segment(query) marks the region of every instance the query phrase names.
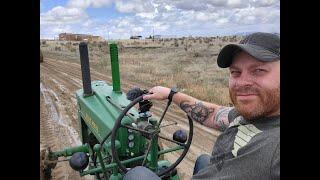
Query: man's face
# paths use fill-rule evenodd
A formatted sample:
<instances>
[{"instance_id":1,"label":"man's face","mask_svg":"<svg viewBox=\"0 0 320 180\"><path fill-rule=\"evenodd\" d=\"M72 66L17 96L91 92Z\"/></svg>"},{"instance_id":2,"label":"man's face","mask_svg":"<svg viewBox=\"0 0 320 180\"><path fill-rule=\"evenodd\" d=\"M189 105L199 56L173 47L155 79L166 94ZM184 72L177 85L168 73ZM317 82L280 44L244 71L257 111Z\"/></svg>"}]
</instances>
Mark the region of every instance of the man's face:
<instances>
[{"instance_id":1,"label":"man's face","mask_svg":"<svg viewBox=\"0 0 320 180\"><path fill-rule=\"evenodd\" d=\"M268 62L262 62L257 60L253 57L246 53L242 51L235 56L232 63L230 67L229 92L231 99L237 110L243 117L249 120L264 117L272 116L280 114L280 61Z\"/></svg>"}]
</instances>

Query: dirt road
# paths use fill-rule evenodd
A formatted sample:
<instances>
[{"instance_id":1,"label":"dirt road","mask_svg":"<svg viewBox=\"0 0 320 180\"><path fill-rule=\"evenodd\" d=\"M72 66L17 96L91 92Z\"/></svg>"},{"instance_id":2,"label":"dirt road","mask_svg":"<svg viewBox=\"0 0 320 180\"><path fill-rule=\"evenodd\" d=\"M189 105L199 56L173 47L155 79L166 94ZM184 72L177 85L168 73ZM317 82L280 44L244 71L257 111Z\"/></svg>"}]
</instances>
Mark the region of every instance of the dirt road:
<instances>
[{"instance_id":1,"label":"dirt road","mask_svg":"<svg viewBox=\"0 0 320 180\"><path fill-rule=\"evenodd\" d=\"M41 79L40 83L41 115L41 122L40 143L42 147L46 147L50 146L54 150L59 150L68 147L81 144L79 136L79 130L77 126L76 101L74 92L82 87L81 72L79 64L53 59L44 59L44 62L40 64L40 71ZM211 153L213 145L219 133L212 129L204 127L197 123L194 123L194 132L193 141L190 149L185 158L178 167L178 171L183 179L191 179L193 168L196 157L203 153ZM188 126L185 113L181 110L176 105L172 105L169 109L166 115L163 123L168 124L174 121L179 124L176 126L169 126L162 129L162 135L170 138L176 130L181 129L188 131ZM86 179L79 177L78 173L74 171L69 167L68 162L58 163L52 174L54 179ZM111 77L97 72L91 69L91 76L92 80L102 80L111 85ZM165 107L166 102L155 102L152 109L155 116L160 116ZM130 89L135 86L146 88L144 84L135 84L127 82L122 79L121 82L122 89L125 93ZM172 162L176 160L178 154L173 153L164 157ZM164 146L172 146L172 144L166 141L162 141Z\"/></svg>"}]
</instances>

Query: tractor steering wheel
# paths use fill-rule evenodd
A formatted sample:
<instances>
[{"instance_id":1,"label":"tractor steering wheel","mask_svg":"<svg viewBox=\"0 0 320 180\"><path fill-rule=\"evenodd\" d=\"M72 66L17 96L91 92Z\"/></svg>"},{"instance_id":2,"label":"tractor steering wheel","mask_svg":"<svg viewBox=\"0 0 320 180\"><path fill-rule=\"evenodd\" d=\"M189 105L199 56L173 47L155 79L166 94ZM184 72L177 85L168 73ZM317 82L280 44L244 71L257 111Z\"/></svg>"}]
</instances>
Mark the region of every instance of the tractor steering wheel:
<instances>
[{"instance_id":1,"label":"tractor steering wheel","mask_svg":"<svg viewBox=\"0 0 320 180\"><path fill-rule=\"evenodd\" d=\"M143 95L142 95L135 99L121 112L116 121L114 127L112 131L111 140L111 150L113 159L115 163L116 163L123 173L125 173L128 171L124 165L120 162L115 145L116 135L118 129L120 128L122 120L129 110L138 103L142 101L143 101ZM190 147L192 141L193 133L193 124L192 120L188 117L189 131L188 139L186 143L181 143L173 140L168 140L175 143L183 147L183 151L181 155L172 165L161 171L156 174L160 177L161 177L169 172L170 172L181 162L187 153ZM169 139L164 138L163 139L167 140ZM145 154L146 157L149 154ZM157 137L162 138L162 137L157 136Z\"/></svg>"}]
</instances>

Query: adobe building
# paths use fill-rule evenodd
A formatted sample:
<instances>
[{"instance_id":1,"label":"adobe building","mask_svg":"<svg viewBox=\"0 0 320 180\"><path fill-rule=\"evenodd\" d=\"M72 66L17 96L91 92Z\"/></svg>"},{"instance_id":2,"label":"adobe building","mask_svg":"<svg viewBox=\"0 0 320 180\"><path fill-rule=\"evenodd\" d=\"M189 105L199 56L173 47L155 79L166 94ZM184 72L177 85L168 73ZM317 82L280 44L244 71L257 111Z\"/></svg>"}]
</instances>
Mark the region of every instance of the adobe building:
<instances>
[{"instance_id":1,"label":"adobe building","mask_svg":"<svg viewBox=\"0 0 320 180\"><path fill-rule=\"evenodd\" d=\"M91 41L105 41L103 40L105 39L100 36L96 36L85 34L80 34L64 33L60 33L59 36L59 40L62 41L86 41L84 40Z\"/></svg>"}]
</instances>

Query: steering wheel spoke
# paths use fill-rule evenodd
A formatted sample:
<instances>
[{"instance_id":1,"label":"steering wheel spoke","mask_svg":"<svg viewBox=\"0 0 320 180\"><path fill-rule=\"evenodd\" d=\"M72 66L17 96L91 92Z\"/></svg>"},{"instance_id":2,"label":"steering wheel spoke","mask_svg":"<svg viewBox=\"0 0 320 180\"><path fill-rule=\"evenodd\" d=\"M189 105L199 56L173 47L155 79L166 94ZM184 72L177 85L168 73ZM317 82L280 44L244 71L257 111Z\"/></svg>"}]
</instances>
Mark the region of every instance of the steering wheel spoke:
<instances>
[{"instance_id":1,"label":"steering wheel spoke","mask_svg":"<svg viewBox=\"0 0 320 180\"><path fill-rule=\"evenodd\" d=\"M174 121L173 123L163 125L159 126L159 128L168 127L168 126L177 125L178 123Z\"/></svg>"},{"instance_id":2,"label":"steering wheel spoke","mask_svg":"<svg viewBox=\"0 0 320 180\"><path fill-rule=\"evenodd\" d=\"M152 135L153 133L154 132L149 132L142 129L136 128L132 126L126 125L121 125L121 127L122 127L133 130L133 131L137 131L144 134Z\"/></svg>"},{"instance_id":3,"label":"steering wheel spoke","mask_svg":"<svg viewBox=\"0 0 320 180\"><path fill-rule=\"evenodd\" d=\"M148 157L149 151L150 153L151 146L151 142L149 142L148 146L147 151L143 160L142 165L143 166L144 166Z\"/></svg>"}]
</instances>

